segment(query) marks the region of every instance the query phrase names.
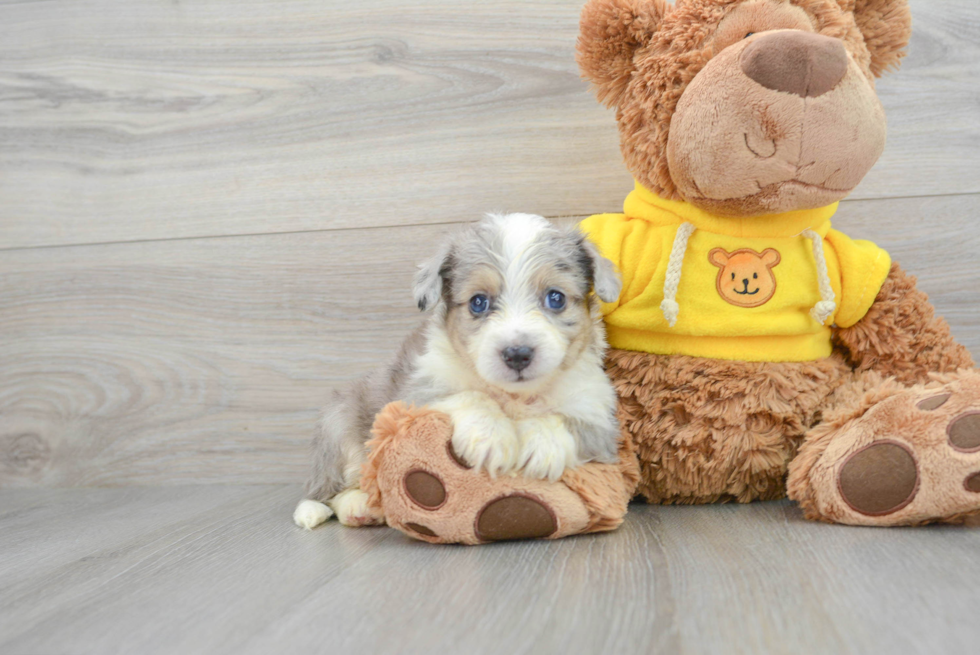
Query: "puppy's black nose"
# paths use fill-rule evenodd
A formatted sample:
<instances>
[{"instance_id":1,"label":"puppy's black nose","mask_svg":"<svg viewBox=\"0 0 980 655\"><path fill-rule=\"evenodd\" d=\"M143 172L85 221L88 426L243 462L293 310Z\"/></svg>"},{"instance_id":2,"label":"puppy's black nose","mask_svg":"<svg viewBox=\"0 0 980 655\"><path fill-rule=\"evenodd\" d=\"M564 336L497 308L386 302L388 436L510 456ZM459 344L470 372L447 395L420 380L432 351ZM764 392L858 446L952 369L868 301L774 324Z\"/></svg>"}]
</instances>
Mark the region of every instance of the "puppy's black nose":
<instances>
[{"instance_id":1,"label":"puppy's black nose","mask_svg":"<svg viewBox=\"0 0 980 655\"><path fill-rule=\"evenodd\" d=\"M523 370L529 366L534 356L534 349L528 346L512 346L506 348L501 351L501 356L506 365L510 368L518 372Z\"/></svg>"}]
</instances>

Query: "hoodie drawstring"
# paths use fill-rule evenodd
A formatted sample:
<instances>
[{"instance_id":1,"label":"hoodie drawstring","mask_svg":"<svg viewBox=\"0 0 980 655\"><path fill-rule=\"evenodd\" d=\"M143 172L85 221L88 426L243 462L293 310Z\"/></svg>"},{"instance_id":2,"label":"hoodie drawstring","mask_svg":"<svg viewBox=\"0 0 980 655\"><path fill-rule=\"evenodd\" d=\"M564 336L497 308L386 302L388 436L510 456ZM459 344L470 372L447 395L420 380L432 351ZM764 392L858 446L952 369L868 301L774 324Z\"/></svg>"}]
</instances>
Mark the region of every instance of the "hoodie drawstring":
<instances>
[{"instance_id":1,"label":"hoodie drawstring","mask_svg":"<svg viewBox=\"0 0 980 655\"><path fill-rule=\"evenodd\" d=\"M817 272L819 289L821 300L811 309L810 314L819 324L824 325L828 318L833 315L837 307L835 300L835 294L831 285L826 259L823 248L823 240L819 234L811 229L807 229L800 233L811 241Z\"/></svg>"},{"instance_id":2,"label":"hoodie drawstring","mask_svg":"<svg viewBox=\"0 0 980 655\"><path fill-rule=\"evenodd\" d=\"M665 319L670 327L674 327L677 321L679 310L679 305L676 301L677 292L680 281L684 255L691 235L696 229L692 223L684 222L678 227L669 257L663 293L664 298L660 306Z\"/></svg>"}]
</instances>

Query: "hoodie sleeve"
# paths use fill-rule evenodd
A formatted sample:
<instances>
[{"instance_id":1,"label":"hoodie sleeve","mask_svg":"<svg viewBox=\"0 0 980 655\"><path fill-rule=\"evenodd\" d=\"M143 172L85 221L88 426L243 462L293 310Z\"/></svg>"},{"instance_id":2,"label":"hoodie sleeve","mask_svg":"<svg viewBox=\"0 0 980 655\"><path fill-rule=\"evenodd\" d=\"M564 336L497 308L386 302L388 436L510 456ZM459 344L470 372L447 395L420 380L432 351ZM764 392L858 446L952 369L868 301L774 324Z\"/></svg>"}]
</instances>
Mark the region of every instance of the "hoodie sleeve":
<instances>
[{"instance_id":1,"label":"hoodie sleeve","mask_svg":"<svg viewBox=\"0 0 980 655\"><path fill-rule=\"evenodd\" d=\"M643 220L631 219L622 214L600 214L587 218L580 224L580 228L598 248L601 254L611 261L620 273L623 284L619 299L613 303L603 303L602 309L604 316L608 316L620 307L635 299L645 292L655 277L663 251L663 229L655 227Z\"/></svg>"},{"instance_id":2,"label":"hoodie sleeve","mask_svg":"<svg viewBox=\"0 0 980 655\"><path fill-rule=\"evenodd\" d=\"M840 232L832 229L828 232L826 240L834 250L839 262L841 277L841 296L835 322L838 327L845 328L853 326L867 313L886 279L891 265L891 258L887 252L870 241L852 239Z\"/></svg>"}]
</instances>

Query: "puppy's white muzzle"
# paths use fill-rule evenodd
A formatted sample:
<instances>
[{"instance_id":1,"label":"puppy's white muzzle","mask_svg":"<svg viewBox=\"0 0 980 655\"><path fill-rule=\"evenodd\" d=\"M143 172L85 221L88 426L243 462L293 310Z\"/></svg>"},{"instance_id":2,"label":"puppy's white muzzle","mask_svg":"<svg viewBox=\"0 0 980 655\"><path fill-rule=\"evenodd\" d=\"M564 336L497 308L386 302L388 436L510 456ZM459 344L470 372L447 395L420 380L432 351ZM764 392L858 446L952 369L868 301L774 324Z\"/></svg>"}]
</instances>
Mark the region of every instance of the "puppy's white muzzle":
<instances>
[{"instance_id":1,"label":"puppy's white muzzle","mask_svg":"<svg viewBox=\"0 0 980 655\"><path fill-rule=\"evenodd\" d=\"M478 336L476 360L478 374L488 382L506 389L518 391L533 387L550 376L564 360L567 345L563 339L538 310L531 310L525 314L505 317L496 324L487 325Z\"/></svg>"}]
</instances>

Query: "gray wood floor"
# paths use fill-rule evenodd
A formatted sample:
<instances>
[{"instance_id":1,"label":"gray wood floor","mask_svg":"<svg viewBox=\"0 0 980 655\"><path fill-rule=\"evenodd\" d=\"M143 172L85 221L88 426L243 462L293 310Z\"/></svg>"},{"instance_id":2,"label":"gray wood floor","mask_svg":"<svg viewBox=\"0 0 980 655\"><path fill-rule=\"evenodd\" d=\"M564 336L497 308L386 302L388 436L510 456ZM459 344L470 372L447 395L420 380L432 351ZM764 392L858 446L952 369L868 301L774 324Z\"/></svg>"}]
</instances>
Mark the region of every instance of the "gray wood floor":
<instances>
[{"instance_id":1,"label":"gray wood floor","mask_svg":"<svg viewBox=\"0 0 980 655\"><path fill-rule=\"evenodd\" d=\"M9 655L48 653L590 653L973 653L980 638L977 604L980 592L980 529L947 527L880 530L823 525L804 521L793 504L784 502L698 507L633 506L625 525L616 533L550 542L505 543L478 547L432 547L385 528L347 529L334 522L309 533L290 525L289 514L299 489L289 485L0 491L0 652Z\"/></svg>"},{"instance_id":2,"label":"gray wood floor","mask_svg":"<svg viewBox=\"0 0 980 655\"><path fill-rule=\"evenodd\" d=\"M610 535L473 548L424 546L388 529L298 531L288 520L307 466L305 446L325 394L385 359L418 318L408 290L412 270L449 228L489 210L536 212L558 220L618 209L631 184L618 150L613 113L598 106L576 71L573 51L582 0L87 0L0 0L0 655L146 653L424 652L973 653L980 642L980 527L876 530L807 524L790 503L702 507L634 507L622 529ZM835 217L835 227L881 244L914 275L962 342L980 357L980 4L975 0L911 0L915 31L902 70L878 82L889 121L889 144L879 163Z\"/></svg>"}]
</instances>

